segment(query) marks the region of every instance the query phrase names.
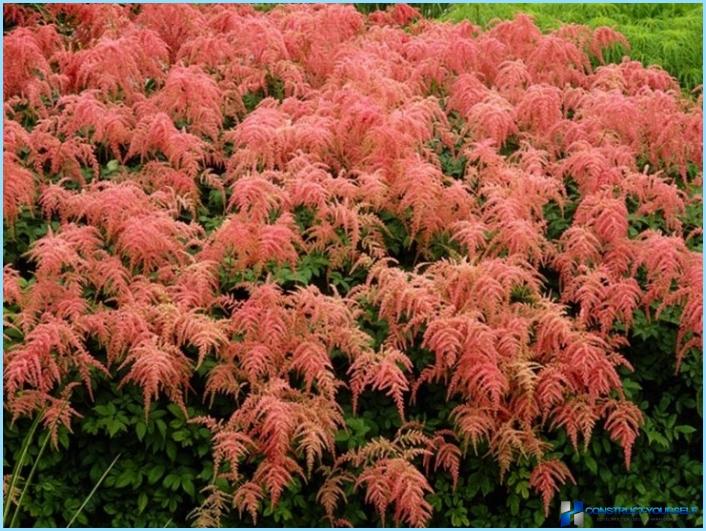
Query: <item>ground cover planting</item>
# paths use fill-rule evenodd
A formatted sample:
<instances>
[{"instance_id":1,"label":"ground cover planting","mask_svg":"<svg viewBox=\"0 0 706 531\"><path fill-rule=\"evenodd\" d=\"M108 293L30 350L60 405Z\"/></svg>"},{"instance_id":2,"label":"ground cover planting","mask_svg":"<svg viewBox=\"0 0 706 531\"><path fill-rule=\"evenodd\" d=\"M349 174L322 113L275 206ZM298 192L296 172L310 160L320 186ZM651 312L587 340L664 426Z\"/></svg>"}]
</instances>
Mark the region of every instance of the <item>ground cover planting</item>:
<instances>
[{"instance_id":1,"label":"ground cover planting","mask_svg":"<svg viewBox=\"0 0 706 531\"><path fill-rule=\"evenodd\" d=\"M559 496L601 504L675 502L701 506L702 275L702 102L699 88L685 90L667 70L614 55L630 51L630 41L609 26L564 24L543 33L525 13L487 26L428 19L408 5L363 14L353 6L89 5L4 5L4 290L5 524L140 526L557 525ZM699 524L699 513L679 521Z\"/></svg>"},{"instance_id":2,"label":"ground cover planting","mask_svg":"<svg viewBox=\"0 0 706 531\"><path fill-rule=\"evenodd\" d=\"M677 78L684 89L690 90L702 84L702 4L664 4L650 3L594 4L575 4L448 4L440 16L457 21L467 19L484 26L496 20L510 19L520 12L531 15L538 27L544 31L554 30L563 24L581 24L593 27L609 26L621 32L630 43L629 55L645 65L658 64ZM610 60L619 62L627 50L618 48L607 52Z\"/></svg>"}]
</instances>

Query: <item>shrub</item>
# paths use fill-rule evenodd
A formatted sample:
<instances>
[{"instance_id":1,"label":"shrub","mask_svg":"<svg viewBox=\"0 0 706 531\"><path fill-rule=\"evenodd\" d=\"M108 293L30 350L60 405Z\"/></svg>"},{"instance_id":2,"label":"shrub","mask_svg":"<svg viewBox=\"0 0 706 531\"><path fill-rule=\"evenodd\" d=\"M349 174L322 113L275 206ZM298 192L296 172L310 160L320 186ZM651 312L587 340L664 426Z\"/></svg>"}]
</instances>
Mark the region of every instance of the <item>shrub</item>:
<instances>
[{"instance_id":1,"label":"shrub","mask_svg":"<svg viewBox=\"0 0 706 531\"><path fill-rule=\"evenodd\" d=\"M243 522L296 525L399 525L543 523L558 492L583 495L598 475L603 483L589 495L654 501L662 493L699 498L701 456L694 452L701 380L702 274L700 225L702 162L702 103L679 91L679 83L664 70L628 60L611 64L605 50L627 41L611 28L565 25L546 35L523 14L484 31L470 24L433 23L403 4L365 16L350 6L281 6L264 12L247 6L91 6L54 4L45 6L6 6L7 42L17 51L5 77L5 226L7 237L4 268L6 464L17 463L30 421L41 418L44 433L28 447L41 475L35 484L25 477L26 504L10 491L22 523L63 525L81 505L75 485L102 483L77 520L94 525L239 525ZM660 492L665 464L684 471ZM661 466L653 475L635 467ZM685 451L663 455L670 444ZM655 391L671 391L655 404ZM124 488L140 494L126 501Z\"/></svg>"},{"instance_id":2,"label":"shrub","mask_svg":"<svg viewBox=\"0 0 706 531\"><path fill-rule=\"evenodd\" d=\"M702 6L698 4L627 4L477 4L455 5L441 16L450 20L459 21L467 19L483 26L488 25L497 20L510 19L520 12L530 14L543 31L556 30L561 24L583 24L593 27L606 26L616 29L626 36L630 45L629 49L623 46L607 51L609 59L619 61L624 53L646 65L658 64L677 78L685 89L690 90L702 84Z\"/></svg>"}]
</instances>

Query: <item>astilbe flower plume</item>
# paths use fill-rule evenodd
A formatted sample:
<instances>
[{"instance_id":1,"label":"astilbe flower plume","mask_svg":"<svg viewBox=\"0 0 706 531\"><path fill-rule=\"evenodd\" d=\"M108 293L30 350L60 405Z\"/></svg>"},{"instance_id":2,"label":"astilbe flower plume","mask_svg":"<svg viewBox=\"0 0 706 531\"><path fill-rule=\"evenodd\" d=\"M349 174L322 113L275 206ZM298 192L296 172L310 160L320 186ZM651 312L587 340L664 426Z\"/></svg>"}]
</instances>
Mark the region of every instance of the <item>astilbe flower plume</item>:
<instances>
[{"instance_id":1,"label":"astilbe flower plume","mask_svg":"<svg viewBox=\"0 0 706 531\"><path fill-rule=\"evenodd\" d=\"M425 21L415 9L401 4L366 17L350 6L280 6L265 13L239 5L52 5L40 10L5 6L5 18L17 26L5 32L4 216L9 228L24 216L42 217L48 227L17 263L4 267L5 328L20 336L5 352L5 407L13 418L42 414L54 440L79 412L71 407L70 391L79 383L89 391L98 372L141 390L147 415L153 402L166 398L185 410L196 371L205 371L204 402L227 398L235 404L230 415L196 417L213 435L214 475L229 482L228 493L210 485L205 504L194 513L198 524L217 525L230 504L256 521L266 502L277 504L294 477L319 479L318 501L332 524L347 525L340 512L347 492L358 491L385 523L424 526L431 519L432 476L448 472L455 487L466 451L487 451L499 464L501 479L519 462L533 465L529 485L541 495L545 510L563 483L574 480L568 466L552 456L548 432L563 430L576 450L602 428L623 448L627 468L644 416L625 396L618 368L632 369L624 349L637 310L654 319L669 309L681 308L674 358L675 369L702 346L702 262L686 229L686 211L701 200L692 190L702 184L702 116L699 102L680 94L678 84L663 70L626 59L605 65L604 48L627 42L612 29L567 26L545 35L524 14L484 31L474 25ZM346 427L342 400L347 396L356 414L373 394L395 406L403 428L340 453L335 434ZM420 396L440 384L454 406L435 431L419 423ZM281 279L312 256L327 260L326 279L294 287ZM632 223L639 215L658 220L649 231ZM371 318L386 323L382 336L366 324ZM332 287L335 276L358 279ZM220 207L202 215L215 196Z\"/></svg>"}]
</instances>

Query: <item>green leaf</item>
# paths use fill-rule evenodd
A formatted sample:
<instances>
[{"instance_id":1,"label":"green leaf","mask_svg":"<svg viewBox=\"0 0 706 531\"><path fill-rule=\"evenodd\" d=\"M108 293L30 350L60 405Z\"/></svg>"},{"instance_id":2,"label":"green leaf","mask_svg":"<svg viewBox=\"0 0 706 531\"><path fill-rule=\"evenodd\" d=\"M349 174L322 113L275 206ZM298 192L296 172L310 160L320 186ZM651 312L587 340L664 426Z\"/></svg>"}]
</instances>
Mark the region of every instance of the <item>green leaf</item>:
<instances>
[{"instance_id":1,"label":"green leaf","mask_svg":"<svg viewBox=\"0 0 706 531\"><path fill-rule=\"evenodd\" d=\"M165 470L165 466L163 464L159 464L152 468L151 468L147 476L148 483L155 484L163 475Z\"/></svg>"},{"instance_id":2,"label":"green leaf","mask_svg":"<svg viewBox=\"0 0 706 531\"><path fill-rule=\"evenodd\" d=\"M599 474L601 481L605 483L610 483L613 477L612 473L608 467L601 467Z\"/></svg>"},{"instance_id":3,"label":"green leaf","mask_svg":"<svg viewBox=\"0 0 706 531\"><path fill-rule=\"evenodd\" d=\"M653 432L652 435L652 440L656 442L661 446L666 448L670 446L669 442L664 436L657 432Z\"/></svg>"},{"instance_id":4,"label":"green leaf","mask_svg":"<svg viewBox=\"0 0 706 531\"><path fill-rule=\"evenodd\" d=\"M99 415L104 416L108 416L112 415L108 406L109 405L97 405L93 408Z\"/></svg>"},{"instance_id":5,"label":"green leaf","mask_svg":"<svg viewBox=\"0 0 706 531\"><path fill-rule=\"evenodd\" d=\"M191 479L187 477L186 479L182 477L181 482L184 491L192 497L196 496L195 495L195 488L193 483Z\"/></svg>"},{"instance_id":6,"label":"green leaf","mask_svg":"<svg viewBox=\"0 0 706 531\"><path fill-rule=\"evenodd\" d=\"M184 418L184 414L180 407L174 404L168 404L167 407L168 411L172 413L172 414L176 419L183 420Z\"/></svg>"},{"instance_id":7,"label":"green leaf","mask_svg":"<svg viewBox=\"0 0 706 531\"><path fill-rule=\"evenodd\" d=\"M639 481L635 483L635 487L640 494L644 496L645 495L647 494L647 490L642 481Z\"/></svg>"},{"instance_id":8,"label":"green leaf","mask_svg":"<svg viewBox=\"0 0 706 531\"><path fill-rule=\"evenodd\" d=\"M123 488L130 484L134 478L132 469L126 469L118 476L115 482L115 488Z\"/></svg>"},{"instance_id":9,"label":"green leaf","mask_svg":"<svg viewBox=\"0 0 706 531\"><path fill-rule=\"evenodd\" d=\"M162 436L162 437L166 437L167 426L163 419L156 419L155 423L158 429Z\"/></svg>"},{"instance_id":10,"label":"green leaf","mask_svg":"<svg viewBox=\"0 0 706 531\"><path fill-rule=\"evenodd\" d=\"M520 487L519 488L519 492L523 499L528 499L530 495L529 487L528 486L528 482L523 481Z\"/></svg>"},{"instance_id":11,"label":"green leaf","mask_svg":"<svg viewBox=\"0 0 706 531\"><path fill-rule=\"evenodd\" d=\"M138 497L138 513L142 513L146 507L148 503L148 498L146 494L147 493L142 492Z\"/></svg>"},{"instance_id":12,"label":"green leaf","mask_svg":"<svg viewBox=\"0 0 706 531\"><path fill-rule=\"evenodd\" d=\"M127 429L124 424L117 420L110 420L107 425L109 436L113 437L119 432Z\"/></svg>"},{"instance_id":13,"label":"green leaf","mask_svg":"<svg viewBox=\"0 0 706 531\"><path fill-rule=\"evenodd\" d=\"M519 513L519 509L520 501L519 497L513 494L508 497L510 498L509 499L510 511L512 515L516 515Z\"/></svg>"},{"instance_id":14,"label":"green leaf","mask_svg":"<svg viewBox=\"0 0 706 531\"><path fill-rule=\"evenodd\" d=\"M166 448L166 452L171 461L175 461L177 454L177 448L173 441L167 441Z\"/></svg>"},{"instance_id":15,"label":"green leaf","mask_svg":"<svg viewBox=\"0 0 706 531\"><path fill-rule=\"evenodd\" d=\"M535 527L541 527L545 520L544 512L540 511L535 511L534 514L534 518L533 516Z\"/></svg>"},{"instance_id":16,"label":"green leaf","mask_svg":"<svg viewBox=\"0 0 706 531\"><path fill-rule=\"evenodd\" d=\"M163 485L168 488L172 490L177 490L179 486L180 482L180 477L173 473L170 473L164 478Z\"/></svg>"}]
</instances>

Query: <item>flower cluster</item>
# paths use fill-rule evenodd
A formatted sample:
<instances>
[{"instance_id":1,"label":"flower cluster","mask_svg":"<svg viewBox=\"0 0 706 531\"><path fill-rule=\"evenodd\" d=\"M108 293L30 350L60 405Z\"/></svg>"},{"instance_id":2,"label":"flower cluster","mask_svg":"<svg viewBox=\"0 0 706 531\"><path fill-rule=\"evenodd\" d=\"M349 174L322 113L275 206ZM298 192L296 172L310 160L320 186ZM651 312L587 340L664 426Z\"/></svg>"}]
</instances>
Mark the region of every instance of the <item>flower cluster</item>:
<instances>
[{"instance_id":1,"label":"flower cluster","mask_svg":"<svg viewBox=\"0 0 706 531\"><path fill-rule=\"evenodd\" d=\"M47 4L38 11L30 6L5 6L5 18L16 25L4 35L4 218L9 229L28 212L45 220L49 231L32 243L21 263L6 265L4 273L5 326L21 336L4 354L5 407L13 417L43 414L51 432L72 422L71 390L103 373L142 389L147 414L152 401L165 397L183 407L196 374L207 375L203 399L227 398L232 414L194 419L212 430L215 473L231 485L228 494L213 488L199 517L212 524L227 500L256 519L266 499L275 504L293 477L320 477L319 498L333 524L346 524L336 514L348 488L359 489L383 519L421 527L431 516L429 473L445 472L456 482L463 453L486 447L499 464L501 476L521 460L534 466L530 481L547 505L562 483L573 480L567 466L552 456L546 433L563 429L576 447L602 426L625 451L626 467L643 418L639 408L624 397L619 368L631 366L623 353L636 310L655 316L669 308L681 309L675 363L702 344L702 263L684 214L700 202L703 147L701 101L681 94L678 84L663 70L628 60L604 65L602 49L628 43L614 30L568 25L543 35L525 15L483 31L478 26L428 21L404 4L365 17L350 6L281 6L264 13L247 6ZM405 423L400 431L346 452L337 451L335 434L345 427L342 396L358 411L363 394L387 395ZM415 399L431 385L442 385L454 406L442 428L427 429L415 415ZM313 255L326 260L326 280L319 285L281 280ZM370 316L385 324L383 338L369 326Z\"/></svg>"}]
</instances>

